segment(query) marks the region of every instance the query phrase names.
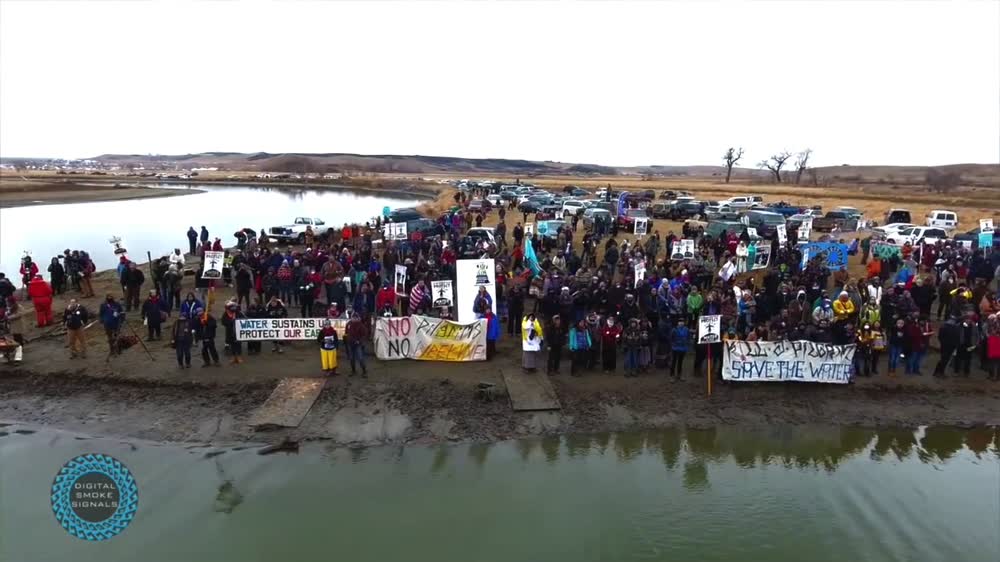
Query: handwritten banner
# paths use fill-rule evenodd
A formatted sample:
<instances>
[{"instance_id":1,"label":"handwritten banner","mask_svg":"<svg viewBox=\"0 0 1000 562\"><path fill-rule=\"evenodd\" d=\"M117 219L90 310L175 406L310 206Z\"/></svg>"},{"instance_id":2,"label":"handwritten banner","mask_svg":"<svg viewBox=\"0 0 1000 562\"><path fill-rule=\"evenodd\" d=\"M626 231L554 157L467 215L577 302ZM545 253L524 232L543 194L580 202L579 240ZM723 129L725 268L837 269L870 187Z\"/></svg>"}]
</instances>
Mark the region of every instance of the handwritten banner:
<instances>
[{"instance_id":1,"label":"handwritten banner","mask_svg":"<svg viewBox=\"0 0 1000 562\"><path fill-rule=\"evenodd\" d=\"M847 384L852 376L855 345L837 345L800 341L756 342L727 341L724 348L723 379L741 382L809 382Z\"/></svg>"},{"instance_id":2,"label":"handwritten banner","mask_svg":"<svg viewBox=\"0 0 1000 562\"><path fill-rule=\"evenodd\" d=\"M374 339L376 358L385 360L413 359L417 360L457 362L462 361L482 361L486 359L486 335L487 321L482 318L466 325L431 317L412 315L400 317L385 317L377 318Z\"/></svg>"},{"instance_id":3,"label":"handwritten banner","mask_svg":"<svg viewBox=\"0 0 1000 562\"><path fill-rule=\"evenodd\" d=\"M327 319L323 318L266 318L264 319L240 319L236 321L237 341L297 340L315 340ZM331 319L330 321L340 337L343 337L347 320L339 319Z\"/></svg>"}]
</instances>

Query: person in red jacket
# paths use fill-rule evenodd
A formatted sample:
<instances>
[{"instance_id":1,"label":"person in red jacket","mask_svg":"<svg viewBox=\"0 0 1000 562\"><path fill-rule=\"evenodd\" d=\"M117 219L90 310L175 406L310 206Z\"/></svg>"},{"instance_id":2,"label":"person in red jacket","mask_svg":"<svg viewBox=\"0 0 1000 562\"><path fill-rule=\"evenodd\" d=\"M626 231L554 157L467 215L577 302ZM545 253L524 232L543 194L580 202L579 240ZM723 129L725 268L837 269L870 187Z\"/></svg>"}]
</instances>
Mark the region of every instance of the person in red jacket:
<instances>
[{"instance_id":1,"label":"person in red jacket","mask_svg":"<svg viewBox=\"0 0 1000 562\"><path fill-rule=\"evenodd\" d=\"M52 308L52 301L53 291L51 285L42 278L40 274L35 276L28 285L28 293L32 300L35 308L38 327L44 327L52 324L53 319Z\"/></svg>"},{"instance_id":2,"label":"person in red jacket","mask_svg":"<svg viewBox=\"0 0 1000 562\"><path fill-rule=\"evenodd\" d=\"M39 271L38 266L33 261L30 256L26 256L22 259L22 263L19 272L22 279L22 285L26 292L31 281L35 278ZM30 300L31 296L29 291L28 296L28 300Z\"/></svg>"},{"instance_id":3,"label":"person in red jacket","mask_svg":"<svg viewBox=\"0 0 1000 562\"><path fill-rule=\"evenodd\" d=\"M375 299L376 310L376 314L381 315L387 307L395 311L396 293L392 284L388 281L386 281L378 292Z\"/></svg>"}]
</instances>

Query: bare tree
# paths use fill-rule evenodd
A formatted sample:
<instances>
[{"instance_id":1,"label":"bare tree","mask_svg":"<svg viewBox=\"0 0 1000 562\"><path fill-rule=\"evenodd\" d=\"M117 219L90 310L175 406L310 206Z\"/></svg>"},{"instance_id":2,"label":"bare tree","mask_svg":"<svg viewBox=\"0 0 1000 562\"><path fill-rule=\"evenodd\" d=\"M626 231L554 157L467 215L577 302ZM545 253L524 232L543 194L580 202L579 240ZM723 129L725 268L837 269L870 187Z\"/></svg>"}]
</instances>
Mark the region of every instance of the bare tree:
<instances>
[{"instance_id":1,"label":"bare tree","mask_svg":"<svg viewBox=\"0 0 1000 562\"><path fill-rule=\"evenodd\" d=\"M768 159L764 160L759 163L759 167L768 169L774 176L777 183L781 183L781 170L787 160L791 158L792 154L787 151L784 151L780 153L773 155Z\"/></svg>"},{"instance_id":2,"label":"bare tree","mask_svg":"<svg viewBox=\"0 0 1000 562\"><path fill-rule=\"evenodd\" d=\"M807 148L798 154L796 158L796 176L795 183L800 184L802 176L808 166L808 161L812 151L811 149Z\"/></svg>"},{"instance_id":3,"label":"bare tree","mask_svg":"<svg viewBox=\"0 0 1000 562\"><path fill-rule=\"evenodd\" d=\"M931 167L927 172L925 178L926 183L934 191L942 193L951 191L961 183L961 178L960 174L953 172L939 170Z\"/></svg>"},{"instance_id":4,"label":"bare tree","mask_svg":"<svg viewBox=\"0 0 1000 562\"><path fill-rule=\"evenodd\" d=\"M726 174L725 183L729 184L733 167L737 164L744 154L744 151L741 146L739 149L734 149L733 147L729 147L723 157L726 169Z\"/></svg>"}]
</instances>

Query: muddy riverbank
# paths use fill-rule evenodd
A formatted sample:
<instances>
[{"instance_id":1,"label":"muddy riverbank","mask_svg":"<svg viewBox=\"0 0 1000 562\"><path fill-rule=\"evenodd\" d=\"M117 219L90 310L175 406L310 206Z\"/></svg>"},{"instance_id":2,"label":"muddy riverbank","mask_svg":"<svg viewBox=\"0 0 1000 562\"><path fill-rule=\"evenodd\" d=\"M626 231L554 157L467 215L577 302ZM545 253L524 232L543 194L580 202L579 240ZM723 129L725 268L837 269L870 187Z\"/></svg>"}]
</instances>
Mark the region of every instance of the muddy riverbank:
<instances>
[{"instance_id":1,"label":"muddy riverbank","mask_svg":"<svg viewBox=\"0 0 1000 562\"><path fill-rule=\"evenodd\" d=\"M207 375L201 380L162 381L65 373L44 375L6 371L0 379L0 418L96 435L164 441L224 444L244 441L267 442L320 439L348 445L454 442L491 442L529 436L677 427L805 425L823 423L871 427L932 425L969 426L1000 425L1000 391L997 387L936 389L914 386L909 387L816 385L717 385L713 397L705 397L703 380L670 382L660 375L631 380L597 376L575 379L556 377L553 381L563 409L557 412L514 413L505 398L489 403L475 398L473 384L441 370L427 379L373 377L365 379L340 376L329 380L318 400L299 428L255 432L246 425L251 414L270 395L274 382L217 382Z\"/></svg>"}]
</instances>

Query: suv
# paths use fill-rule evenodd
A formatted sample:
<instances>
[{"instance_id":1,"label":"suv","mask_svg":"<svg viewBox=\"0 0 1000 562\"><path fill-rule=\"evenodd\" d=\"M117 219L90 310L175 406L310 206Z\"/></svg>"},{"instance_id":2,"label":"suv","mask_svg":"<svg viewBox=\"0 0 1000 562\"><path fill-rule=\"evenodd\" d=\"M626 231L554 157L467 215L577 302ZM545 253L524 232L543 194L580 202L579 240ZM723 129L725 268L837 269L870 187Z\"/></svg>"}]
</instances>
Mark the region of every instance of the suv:
<instances>
[{"instance_id":1,"label":"suv","mask_svg":"<svg viewBox=\"0 0 1000 562\"><path fill-rule=\"evenodd\" d=\"M670 208L670 218L673 220L681 220L704 214L705 210L705 203L703 202L691 200L676 202Z\"/></svg>"},{"instance_id":2,"label":"suv","mask_svg":"<svg viewBox=\"0 0 1000 562\"><path fill-rule=\"evenodd\" d=\"M947 233L941 228L915 226L913 227L900 230L895 234L887 235L886 241L892 244L897 244L901 245L908 242L914 246L921 243L927 243L932 244L938 241L947 239Z\"/></svg>"},{"instance_id":3,"label":"suv","mask_svg":"<svg viewBox=\"0 0 1000 562\"><path fill-rule=\"evenodd\" d=\"M890 209L886 214L883 223L886 225L898 223L912 223L910 210L902 209Z\"/></svg>"},{"instance_id":4,"label":"suv","mask_svg":"<svg viewBox=\"0 0 1000 562\"><path fill-rule=\"evenodd\" d=\"M565 200L562 204L562 210L565 216L570 216L581 214L585 207L583 201L577 200Z\"/></svg>"}]
</instances>

